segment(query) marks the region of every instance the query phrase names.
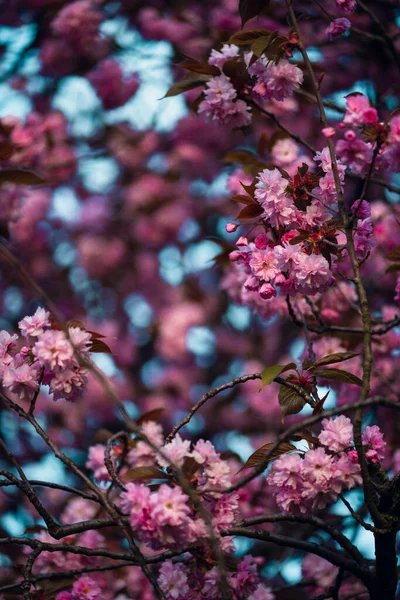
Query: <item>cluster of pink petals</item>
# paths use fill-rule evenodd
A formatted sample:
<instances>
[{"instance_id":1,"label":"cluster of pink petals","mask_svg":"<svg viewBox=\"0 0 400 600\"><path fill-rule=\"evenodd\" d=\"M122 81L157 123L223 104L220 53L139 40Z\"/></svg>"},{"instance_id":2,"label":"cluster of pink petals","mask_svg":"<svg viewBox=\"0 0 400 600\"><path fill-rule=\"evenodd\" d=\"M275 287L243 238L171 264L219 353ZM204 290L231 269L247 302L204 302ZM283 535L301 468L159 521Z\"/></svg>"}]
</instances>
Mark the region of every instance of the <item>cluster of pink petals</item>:
<instances>
[{"instance_id":1,"label":"cluster of pink petals","mask_svg":"<svg viewBox=\"0 0 400 600\"><path fill-rule=\"evenodd\" d=\"M300 87L303 81L303 71L285 59L280 60L277 65L263 57L259 59L252 65L248 69L249 74L256 77L256 83L253 89L255 94L266 100L271 100L282 101L286 98L291 97L296 89Z\"/></svg>"},{"instance_id":2,"label":"cluster of pink petals","mask_svg":"<svg viewBox=\"0 0 400 600\"><path fill-rule=\"evenodd\" d=\"M191 543L208 537L209 533L203 520L196 515L190 505L189 499L179 486L172 487L163 483L155 492L142 483L127 483L127 491L121 494L121 509L130 516L131 526L139 532L140 538L154 549L165 547L174 547L180 543ZM205 501L213 519L213 527L216 532L221 533L232 525L238 512L238 501L236 493L220 495L216 490L228 487L232 482L231 468L227 462L222 460L212 444L208 441L200 440L192 447L189 441L182 440L178 434L171 443L162 446L160 453L145 453L143 448L136 454L131 455L129 459L132 465L135 458L141 461L144 455L148 466L153 457L153 466L157 464L163 468L170 466L181 468L186 459L194 459L198 465L196 473L196 485L198 490L215 490L209 492ZM97 474L99 479L106 476L100 463L104 458L104 446L91 448L88 464ZM153 425L145 428L153 436L152 443L159 441L160 430ZM220 540L226 550L232 550L231 540L225 537ZM136 446L132 452L136 451Z\"/></svg>"},{"instance_id":3,"label":"cluster of pink petals","mask_svg":"<svg viewBox=\"0 0 400 600\"><path fill-rule=\"evenodd\" d=\"M329 38L329 39L333 40L342 35L351 28L351 23L347 18L343 17L339 18L333 20L327 28L326 30L326 34Z\"/></svg>"},{"instance_id":4,"label":"cluster of pink petals","mask_svg":"<svg viewBox=\"0 0 400 600\"><path fill-rule=\"evenodd\" d=\"M251 120L250 109L244 101L237 98L237 93L229 78L223 74L208 81L204 93L205 97L200 104L198 110L199 114L203 114L208 118L218 121L222 124L231 127L241 127L249 124Z\"/></svg>"},{"instance_id":5,"label":"cluster of pink petals","mask_svg":"<svg viewBox=\"0 0 400 600\"><path fill-rule=\"evenodd\" d=\"M63 591L57 594L56 600L100 600L104 596L101 588L96 581L95 581L88 575L81 575L77 581L73 585L71 591Z\"/></svg>"},{"instance_id":6,"label":"cluster of pink petals","mask_svg":"<svg viewBox=\"0 0 400 600\"><path fill-rule=\"evenodd\" d=\"M83 389L86 382L87 370L80 365L76 351L88 359L91 339L91 334L77 327L69 327L68 332L68 339L64 331L52 329L49 318L49 313L42 308L38 308L34 315L24 317L19 323L20 330L25 339L25 343L17 352L18 335L10 335L5 331L0 332L0 372L3 387L21 400L31 399L34 393L38 391L41 382L49 386L50 392L55 400L62 398L73 401Z\"/></svg>"},{"instance_id":7,"label":"cluster of pink petals","mask_svg":"<svg viewBox=\"0 0 400 600\"><path fill-rule=\"evenodd\" d=\"M267 479L273 489L278 506L285 512L293 514L319 510L336 501L338 495L361 484L361 471L358 462L358 456L353 444L353 427L349 418L343 415L330 419L323 419L322 424L322 430L318 437L321 447L307 451L303 458L298 454L288 454L280 457L273 465L272 470ZM367 426L362 435L362 441L366 457L369 462L374 463L381 461L384 457L385 442L378 426Z\"/></svg>"},{"instance_id":8,"label":"cluster of pink petals","mask_svg":"<svg viewBox=\"0 0 400 600\"><path fill-rule=\"evenodd\" d=\"M347 13L353 12L356 8L357 4L356 0L336 0L336 3L339 9Z\"/></svg>"},{"instance_id":9,"label":"cluster of pink petals","mask_svg":"<svg viewBox=\"0 0 400 600\"><path fill-rule=\"evenodd\" d=\"M159 572L158 582L167 599L168 600L215 600L220 597L220 572L216 566L202 574L200 570L193 570L190 566L168 560L163 563ZM235 600L274 600L274 596L270 589L261 583L254 558L248 554L238 564L236 572L228 574L227 579Z\"/></svg>"},{"instance_id":10,"label":"cluster of pink petals","mask_svg":"<svg viewBox=\"0 0 400 600\"><path fill-rule=\"evenodd\" d=\"M361 482L360 469L359 465L351 462L346 453L342 453L338 458L327 453L324 448L319 447L305 453L303 460L299 454L291 454L280 457L274 464L271 472L267 479L273 490L278 505L282 511L293 514L300 513L307 513L324 508L337 500L338 495L344 491L358 486Z\"/></svg>"},{"instance_id":11,"label":"cluster of pink petals","mask_svg":"<svg viewBox=\"0 0 400 600\"><path fill-rule=\"evenodd\" d=\"M231 260L242 264L247 276L243 284L246 289L253 292L257 291L263 300L268 300L277 295L277 287L284 294L306 293L313 295L329 287L333 281L328 261L321 255L307 253L301 243L292 245L288 243L290 238L282 240L282 244L273 245L267 241L263 247L257 247L257 241L249 243L246 238L240 238L237 243L239 249L234 251L230 254Z\"/></svg>"},{"instance_id":12,"label":"cluster of pink petals","mask_svg":"<svg viewBox=\"0 0 400 600\"><path fill-rule=\"evenodd\" d=\"M97 68L88 74L88 79L95 89L104 106L107 110L119 107L126 103L135 93L139 86L139 80L135 75L125 79L122 69L118 62L112 59L107 59L98 64Z\"/></svg>"},{"instance_id":13,"label":"cluster of pink petals","mask_svg":"<svg viewBox=\"0 0 400 600\"><path fill-rule=\"evenodd\" d=\"M384 441L382 433L377 425L374 425L366 427L362 435L362 443L366 448L365 455L368 460L373 463L377 463L384 459L385 453L386 442Z\"/></svg>"},{"instance_id":14,"label":"cluster of pink petals","mask_svg":"<svg viewBox=\"0 0 400 600\"><path fill-rule=\"evenodd\" d=\"M376 109L372 107L368 98L363 93L356 93L346 96L346 111L343 120L344 124L349 126L358 127L365 125L370 125L375 124L378 120L378 114Z\"/></svg>"},{"instance_id":15,"label":"cluster of pink petals","mask_svg":"<svg viewBox=\"0 0 400 600\"><path fill-rule=\"evenodd\" d=\"M77 1L67 3L59 12L52 22L51 25L52 32L66 42L67 46L82 54L96 57L104 53L108 47L107 41L101 37L99 28L105 17L97 5L89 0L75 0Z\"/></svg>"},{"instance_id":16,"label":"cluster of pink petals","mask_svg":"<svg viewBox=\"0 0 400 600\"><path fill-rule=\"evenodd\" d=\"M236 59L239 55L239 49L237 45L231 44L224 44L220 51L213 49L211 52L208 62L210 65L215 66L222 70L224 63L229 60Z\"/></svg>"}]
</instances>

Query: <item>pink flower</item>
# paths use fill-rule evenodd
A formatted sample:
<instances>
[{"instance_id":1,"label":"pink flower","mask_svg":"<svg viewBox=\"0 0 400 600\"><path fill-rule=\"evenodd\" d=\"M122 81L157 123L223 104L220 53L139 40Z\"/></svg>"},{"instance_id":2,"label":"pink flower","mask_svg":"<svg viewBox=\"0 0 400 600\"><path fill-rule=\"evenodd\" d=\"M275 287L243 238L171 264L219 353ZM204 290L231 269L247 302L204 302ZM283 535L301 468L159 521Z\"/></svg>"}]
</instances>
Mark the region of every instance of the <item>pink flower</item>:
<instances>
[{"instance_id":1,"label":"pink flower","mask_svg":"<svg viewBox=\"0 0 400 600\"><path fill-rule=\"evenodd\" d=\"M299 253L297 262L290 271L290 275L295 279L295 288L297 292L313 295L327 288L332 283L333 279L332 274L330 270L328 261L322 255Z\"/></svg>"},{"instance_id":2,"label":"pink flower","mask_svg":"<svg viewBox=\"0 0 400 600\"><path fill-rule=\"evenodd\" d=\"M370 125L375 124L378 120L378 115L376 109L371 106L368 98L364 94L358 93L351 94L346 97L346 112L343 121L344 124L356 127L366 124Z\"/></svg>"},{"instance_id":3,"label":"pink flower","mask_svg":"<svg viewBox=\"0 0 400 600\"><path fill-rule=\"evenodd\" d=\"M26 337L33 336L31 337L36 337L43 333L47 327L50 327L50 320L49 322L50 313L43 308L39 307L36 311L33 316L27 316L22 319L18 324L20 330L22 334Z\"/></svg>"},{"instance_id":4,"label":"pink flower","mask_svg":"<svg viewBox=\"0 0 400 600\"><path fill-rule=\"evenodd\" d=\"M138 439L135 446L130 450L127 457L128 461L131 466L154 466L156 459L156 453L145 441ZM143 423L142 428L143 433L146 435L147 439L157 447L161 447L163 445L164 439L162 432L162 426L154 421L148 421Z\"/></svg>"},{"instance_id":5,"label":"pink flower","mask_svg":"<svg viewBox=\"0 0 400 600\"><path fill-rule=\"evenodd\" d=\"M336 3L339 9L340 9L347 13L353 12L356 8L357 4L356 0L336 0Z\"/></svg>"},{"instance_id":6,"label":"pink flower","mask_svg":"<svg viewBox=\"0 0 400 600\"><path fill-rule=\"evenodd\" d=\"M353 427L350 419L342 415L338 416L337 418L325 419L322 422L323 431L318 436L319 441L325 446L334 452L341 452L350 445L353 439Z\"/></svg>"},{"instance_id":7,"label":"pink flower","mask_svg":"<svg viewBox=\"0 0 400 600\"><path fill-rule=\"evenodd\" d=\"M90 43L96 49L99 36L99 27L103 19L103 15L95 8L90 0L78 0L64 6L57 15L51 24L53 32L65 38L68 44L74 45L79 49L90 50Z\"/></svg>"},{"instance_id":8,"label":"pink flower","mask_svg":"<svg viewBox=\"0 0 400 600\"><path fill-rule=\"evenodd\" d=\"M54 376L50 382L50 391L53 395L54 400L64 399L70 401L75 401L83 389L87 382L87 378L88 370L82 367L75 367L71 369L57 369Z\"/></svg>"},{"instance_id":9,"label":"pink flower","mask_svg":"<svg viewBox=\"0 0 400 600\"><path fill-rule=\"evenodd\" d=\"M391 119L389 123L390 127L390 131L388 137L388 141L391 143L399 143L400 141L400 114L397 114Z\"/></svg>"},{"instance_id":10,"label":"pink flower","mask_svg":"<svg viewBox=\"0 0 400 600\"><path fill-rule=\"evenodd\" d=\"M353 457L348 457L351 451L347 454L342 454L335 464L333 476L332 487L335 492L339 493L343 490L347 489L351 489L357 486L361 485L362 481L360 465L356 462L354 462Z\"/></svg>"},{"instance_id":11,"label":"pink flower","mask_svg":"<svg viewBox=\"0 0 400 600\"><path fill-rule=\"evenodd\" d=\"M336 152L341 161L354 172L363 175L367 172L370 163L371 163L373 155L373 150L370 143L362 141L361 139L356 138L352 140L345 140L347 139L339 140L336 144Z\"/></svg>"},{"instance_id":12,"label":"pink flower","mask_svg":"<svg viewBox=\"0 0 400 600\"><path fill-rule=\"evenodd\" d=\"M12 361L7 367L3 375L3 386L16 395L21 400L30 399L34 393L39 389L39 372L36 365L30 365L26 363L16 364Z\"/></svg>"},{"instance_id":13,"label":"pink flower","mask_svg":"<svg viewBox=\"0 0 400 600\"><path fill-rule=\"evenodd\" d=\"M0 333L0 360L3 365L7 365L11 363L14 358L10 352L16 345L16 341L18 340L18 336L15 334L10 335L7 331L3 330Z\"/></svg>"},{"instance_id":14,"label":"pink flower","mask_svg":"<svg viewBox=\"0 0 400 600\"><path fill-rule=\"evenodd\" d=\"M371 217L371 205L365 200L361 200L363 201L356 200L351 207L351 212L356 215L358 219L366 219L370 217Z\"/></svg>"},{"instance_id":15,"label":"pink flower","mask_svg":"<svg viewBox=\"0 0 400 600\"><path fill-rule=\"evenodd\" d=\"M265 169L259 174L255 192L255 196L264 209L267 217L273 227L280 228L278 227L292 224L295 219L296 213L296 208L291 200L285 193L288 182L283 177L278 169L269 170Z\"/></svg>"},{"instance_id":16,"label":"pink flower","mask_svg":"<svg viewBox=\"0 0 400 600\"><path fill-rule=\"evenodd\" d=\"M126 492L122 492L120 496L120 502L121 508L125 514L128 514L131 526L135 529L143 527L149 520L149 516L150 508L149 504L150 496L150 490L145 484L132 483L130 482L126 484Z\"/></svg>"},{"instance_id":17,"label":"pink flower","mask_svg":"<svg viewBox=\"0 0 400 600\"><path fill-rule=\"evenodd\" d=\"M100 600L103 594L101 589L97 583L90 577L86 575L81 575L79 579L73 584L72 591L72 596L73 600Z\"/></svg>"},{"instance_id":18,"label":"pink flower","mask_svg":"<svg viewBox=\"0 0 400 600\"><path fill-rule=\"evenodd\" d=\"M384 441L382 433L377 425L367 426L364 431L362 435L362 444L369 447L365 453L366 459L373 463L379 462L384 458L385 454L384 450L386 446L386 442Z\"/></svg>"},{"instance_id":19,"label":"pink flower","mask_svg":"<svg viewBox=\"0 0 400 600\"><path fill-rule=\"evenodd\" d=\"M162 451L168 460L159 454L157 458L159 464L163 467L167 467L171 465L169 461L178 468L182 466L186 457L190 456L190 440L183 440L178 433L172 441L168 444L162 447Z\"/></svg>"},{"instance_id":20,"label":"pink flower","mask_svg":"<svg viewBox=\"0 0 400 600\"><path fill-rule=\"evenodd\" d=\"M326 127L321 130L323 135L327 138L331 138L335 136L336 134L336 130L332 127Z\"/></svg>"},{"instance_id":21,"label":"pink flower","mask_svg":"<svg viewBox=\"0 0 400 600\"><path fill-rule=\"evenodd\" d=\"M67 591L61 591L63 592L59 592L56 597L56 600L73 600L73 598L71 592Z\"/></svg>"},{"instance_id":22,"label":"pink flower","mask_svg":"<svg viewBox=\"0 0 400 600\"><path fill-rule=\"evenodd\" d=\"M184 600L188 597L190 590L188 584L187 568L184 564L178 563L174 563L170 560L168 560L163 562L160 568L158 580L160 587L166 596L167 600Z\"/></svg>"},{"instance_id":23,"label":"pink flower","mask_svg":"<svg viewBox=\"0 0 400 600\"><path fill-rule=\"evenodd\" d=\"M191 455L194 460L201 465L205 464L212 464L212 462L219 459L219 455L211 442L200 439L195 445L192 451Z\"/></svg>"},{"instance_id":24,"label":"pink flower","mask_svg":"<svg viewBox=\"0 0 400 600\"><path fill-rule=\"evenodd\" d=\"M106 447L100 443L89 448L88 457L86 464L86 468L93 470L93 474L95 479L99 481L110 481L110 476L108 472L104 460Z\"/></svg>"},{"instance_id":25,"label":"pink flower","mask_svg":"<svg viewBox=\"0 0 400 600\"><path fill-rule=\"evenodd\" d=\"M163 483L157 491L151 495L149 503L151 519L158 527L179 527L187 523L191 510L188 503L189 499L187 495L183 493L180 487L171 487Z\"/></svg>"},{"instance_id":26,"label":"pink flower","mask_svg":"<svg viewBox=\"0 0 400 600\"><path fill-rule=\"evenodd\" d=\"M271 151L271 156L273 160L276 165L284 168L294 162L298 158L299 154L299 148L296 142L290 138L285 138L277 141L274 145Z\"/></svg>"},{"instance_id":27,"label":"pink flower","mask_svg":"<svg viewBox=\"0 0 400 600\"><path fill-rule=\"evenodd\" d=\"M333 20L327 28L325 32L329 39L333 40L342 35L351 27L351 22L346 18L343 17Z\"/></svg>"},{"instance_id":28,"label":"pink flower","mask_svg":"<svg viewBox=\"0 0 400 600\"><path fill-rule=\"evenodd\" d=\"M239 49L237 45L231 44L224 44L220 51L213 49L211 53L210 57L208 61L209 64L217 67L222 70L222 68L225 62L237 58L239 55Z\"/></svg>"},{"instance_id":29,"label":"pink flower","mask_svg":"<svg viewBox=\"0 0 400 600\"><path fill-rule=\"evenodd\" d=\"M106 110L114 109L123 105L135 94L139 86L139 80L135 75L125 79L123 72L118 62L112 59L106 59L97 65L96 69L88 74L87 78L94 87Z\"/></svg>"},{"instance_id":30,"label":"pink flower","mask_svg":"<svg viewBox=\"0 0 400 600\"><path fill-rule=\"evenodd\" d=\"M274 600L275 598L274 594L272 592L271 588L267 587L262 584L258 584L258 585L253 593L248 596L248 600Z\"/></svg>"},{"instance_id":31,"label":"pink flower","mask_svg":"<svg viewBox=\"0 0 400 600\"><path fill-rule=\"evenodd\" d=\"M278 267L278 260L273 250L269 248L262 250L253 250L249 265L253 274L262 281L268 282L272 280L278 275L280 271Z\"/></svg>"},{"instance_id":32,"label":"pink flower","mask_svg":"<svg viewBox=\"0 0 400 600\"><path fill-rule=\"evenodd\" d=\"M250 74L257 76L257 83L254 87L254 92L258 95L269 100L273 99L278 101L282 101L286 98L292 95L295 90L299 88L303 81L303 71L283 58L277 65L263 58L258 60L248 69Z\"/></svg>"},{"instance_id":33,"label":"pink flower","mask_svg":"<svg viewBox=\"0 0 400 600\"><path fill-rule=\"evenodd\" d=\"M400 304L400 276L397 276L396 285L395 290L396 294L394 298L394 300L395 302Z\"/></svg>"},{"instance_id":34,"label":"pink flower","mask_svg":"<svg viewBox=\"0 0 400 600\"><path fill-rule=\"evenodd\" d=\"M59 368L64 369L68 367L72 360L74 355L73 347L67 339L63 331L52 330L48 330L38 336L38 338L32 350L33 354L38 360L41 365L53 370L59 367Z\"/></svg>"},{"instance_id":35,"label":"pink flower","mask_svg":"<svg viewBox=\"0 0 400 600\"><path fill-rule=\"evenodd\" d=\"M89 350L92 339L92 335L88 332L78 327L68 327L68 335L71 343L74 349L76 349L81 353L86 356L89 354Z\"/></svg>"},{"instance_id":36,"label":"pink flower","mask_svg":"<svg viewBox=\"0 0 400 600\"><path fill-rule=\"evenodd\" d=\"M205 98L200 104L198 110L199 114L204 114L211 119L220 121L223 125L228 125L232 127L238 127L249 124L251 120L250 109L243 100L236 100L237 94L228 77L222 75L213 78L206 83L207 87L204 92Z\"/></svg>"}]
</instances>

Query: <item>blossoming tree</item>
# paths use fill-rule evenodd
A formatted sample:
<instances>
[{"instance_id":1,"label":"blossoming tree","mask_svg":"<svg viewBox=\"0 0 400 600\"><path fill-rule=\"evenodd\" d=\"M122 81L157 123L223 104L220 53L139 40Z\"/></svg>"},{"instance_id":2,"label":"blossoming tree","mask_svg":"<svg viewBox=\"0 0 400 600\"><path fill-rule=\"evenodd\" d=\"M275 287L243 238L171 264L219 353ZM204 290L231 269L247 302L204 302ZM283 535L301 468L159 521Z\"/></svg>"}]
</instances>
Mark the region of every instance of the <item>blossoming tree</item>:
<instances>
[{"instance_id":1,"label":"blossoming tree","mask_svg":"<svg viewBox=\"0 0 400 600\"><path fill-rule=\"evenodd\" d=\"M3 319L0 334L1 421L0 454L0 593L4 599L107 600L285 600L290 598L395 600L398 581L396 534L400 526L399 372L400 224L398 174L400 167L399 73L400 55L399 9L395 1L333 0L221 0L217 2L154 2L151 7L137 0L17 0L4 6L2 77L5 93L15 94L26 110L17 115L7 104L0 118L0 248ZM155 96L158 76L165 92L147 123L141 122ZM93 96L90 110L78 93L79 88ZM213 266L201 259L212 250Z\"/></svg>"}]
</instances>

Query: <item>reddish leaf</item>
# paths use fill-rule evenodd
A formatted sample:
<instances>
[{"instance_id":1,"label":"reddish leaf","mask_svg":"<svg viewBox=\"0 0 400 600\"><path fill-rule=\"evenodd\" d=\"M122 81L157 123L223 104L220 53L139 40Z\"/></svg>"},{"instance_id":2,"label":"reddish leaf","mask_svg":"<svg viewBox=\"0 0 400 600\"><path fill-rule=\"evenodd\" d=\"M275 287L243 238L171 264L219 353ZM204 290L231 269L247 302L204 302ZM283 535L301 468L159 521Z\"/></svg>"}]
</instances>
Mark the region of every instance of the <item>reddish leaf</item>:
<instances>
[{"instance_id":1,"label":"reddish leaf","mask_svg":"<svg viewBox=\"0 0 400 600\"><path fill-rule=\"evenodd\" d=\"M12 183L24 185L39 185L44 183L44 179L34 172L21 169L4 169L0 171L0 185L6 183Z\"/></svg>"},{"instance_id":2,"label":"reddish leaf","mask_svg":"<svg viewBox=\"0 0 400 600\"><path fill-rule=\"evenodd\" d=\"M163 479L168 479L170 476L161 470L155 467L150 466L146 467L138 467L130 469L125 473L123 477L124 481L142 480Z\"/></svg>"},{"instance_id":3,"label":"reddish leaf","mask_svg":"<svg viewBox=\"0 0 400 600\"><path fill-rule=\"evenodd\" d=\"M400 261L400 246L396 246L398 247L393 248L386 256L387 259L393 261Z\"/></svg>"},{"instance_id":4,"label":"reddish leaf","mask_svg":"<svg viewBox=\"0 0 400 600\"><path fill-rule=\"evenodd\" d=\"M258 217L264 212L262 207L257 204L253 204L244 207L236 218L237 219L253 219Z\"/></svg>"},{"instance_id":5,"label":"reddish leaf","mask_svg":"<svg viewBox=\"0 0 400 600\"><path fill-rule=\"evenodd\" d=\"M286 387L282 385L279 391L278 398L281 409L282 417L282 422L284 421L285 417L290 415L299 413L303 408L306 403L303 397L298 394L297 391Z\"/></svg>"},{"instance_id":6,"label":"reddish leaf","mask_svg":"<svg viewBox=\"0 0 400 600\"><path fill-rule=\"evenodd\" d=\"M100 428L102 429L97 430L95 434L93 442L96 443L103 443L108 441L108 440L113 434L112 432L104 428Z\"/></svg>"},{"instance_id":7,"label":"reddish leaf","mask_svg":"<svg viewBox=\"0 0 400 600\"><path fill-rule=\"evenodd\" d=\"M158 421L162 414L165 410L163 407L159 407L161 408L156 408L147 412L143 413L136 421L137 425L141 425L145 422L152 421Z\"/></svg>"},{"instance_id":8,"label":"reddish leaf","mask_svg":"<svg viewBox=\"0 0 400 600\"><path fill-rule=\"evenodd\" d=\"M246 165L251 164L258 160L256 155L252 152L245 150L236 150L228 153L224 158L224 162L231 163L237 163L242 165Z\"/></svg>"},{"instance_id":9,"label":"reddish leaf","mask_svg":"<svg viewBox=\"0 0 400 600\"><path fill-rule=\"evenodd\" d=\"M192 72L214 76L220 75L220 70L215 66L200 62L195 59L186 56L186 59L177 65L181 67Z\"/></svg>"},{"instance_id":10,"label":"reddish leaf","mask_svg":"<svg viewBox=\"0 0 400 600\"><path fill-rule=\"evenodd\" d=\"M93 339L91 342L90 348L90 352L95 353L105 353L112 354L112 352L108 345L106 343L99 339Z\"/></svg>"},{"instance_id":11,"label":"reddish leaf","mask_svg":"<svg viewBox=\"0 0 400 600\"><path fill-rule=\"evenodd\" d=\"M257 16L267 8L269 4L270 0L239 0L239 13L242 20L242 27L249 20L254 17Z\"/></svg>"},{"instance_id":12,"label":"reddish leaf","mask_svg":"<svg viewBox=\"0 0 400 600\"><path fill-rule=\"evenodd\" d=\"M252 468L256 467L263 462L264 459L268 452L268 451L276 444L272 442L264 445L254 452L247 460L243 467L238 471L240 472L247 468ZM274 450L269 458L268 462L272 461L280 457L281 455L296 451L296 447L292 444L288 442L283 442Z\"/></svg>"},{"instance_id":13,"label":"reddish leaf","mask_svg":"<svg viewBox=\"0 0 400 600\"><path fill-rule=\"evenodd\" d=\"M255 204L255 200L252 198L248 196L240 194L233 195L230 199L235 202L244 204L249 205Z\"/></svg>"},{"instance_id":14,"label":"reddish leaf","mask_svg":"<svg viewBox=\"0 0 400 600\"><path fill-rule=\"evenodd\" d=\"M6 141L0 141L0 160L7 160L14 153L15 149L14 145L10 142Z\"/></svg>"},{"instance_id":15,"label":"reddish leaf","mask_svg":"<svg viewBox=\"0 0 400 600\"><path fill-rule=\"evenodd\" d=\"M192 457L187 457L184 461L182 468L182 470L187 479L190 481L191 479L199 469L200 468L200 464L195 461Z\"/></svg>"},{"instance_id":16,"label":"reddish leaf","mask_svg":"<svg viewBox=\"0 0 400 600\"><path fill-rule=\"evenodd\" d=\"M205 76L201 79L200 75L196 78L188 78L176 83L170 87L166 93L163 98L175 96L205 84L208 79L210 79L210 76Z\"/></svg>"},{"instance_id":17,"label":"reddish leaf","mask_svg":"<svg viewBox=\"0 0 400 600\"><path fill-rule=\"evenodd\" d=\"M353 352L340 352L336 353L330 354L316 361L313 366L315 367L327 365L336 363L348 360L353 358L359 355L359 353Z\"/></svg>"},{"instance_id":18,"label":"reddish leaf","mask_svg":"<svg viewBox=\"0 0 400 600\"><path fill-rule=\"evenodd\" d=\"M317 368L313 370L313 374L317 376L321 377L325 379L338 381L355 385L362 386L362 380L353 374L343 370L331 368Z\"/></svg>"},{"instance_id":19,"label":"reddish leaf","mask_svg":"<svg viewBox=\"0 0 400 600\"><path fill-rule=\"evenodd\" d=\"M330 390L328 390L328 391L322 399L318 401L313 410L313 415L316 415L321 413L323 409L323 406L330 392Z\"/></svg>"}]
</instances>

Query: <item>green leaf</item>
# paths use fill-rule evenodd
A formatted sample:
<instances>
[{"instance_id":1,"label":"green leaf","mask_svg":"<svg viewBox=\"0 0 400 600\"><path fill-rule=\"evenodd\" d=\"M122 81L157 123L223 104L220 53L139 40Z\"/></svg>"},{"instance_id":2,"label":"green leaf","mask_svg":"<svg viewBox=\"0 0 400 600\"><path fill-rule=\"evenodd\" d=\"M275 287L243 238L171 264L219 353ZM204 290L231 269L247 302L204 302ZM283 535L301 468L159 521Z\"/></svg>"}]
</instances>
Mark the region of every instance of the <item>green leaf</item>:
<instances>
[{"instance_id":1,"label":"green leaf","mask_svg":"<svg viewBox=\"0 0 400 600\"><path fill-rule=\"evenodd\" d=\"M315 362L312 368L315 367L327 365L336 363L348 360L360 355L359 353L351 352L339 352L337 353L330 354L320 359Z\"/></svg>"},{"instance_id":2,"label":"green leaf","mask_svg":"<svg viewBox=\"0 0 400 600\"><path fill-rule=\"evenodd\" d=\"M264 445L258 449L248 458L246 462L243 466L239 471L240 472L247 468L252 468L256 467L263 462L263 461L269 450L276 444L273 442ZM292 444L288 442L282 442L273 452L270 457L267 464L271 461L276 459L283 455L297 450L297 448Z\"/></svg>"},{"instance_id":3,"label":"green leaf","mask_svg":"<svg viewBox=\"0 0 400 600\"><path fill-rule=\"evenodd\" d=\"M253 43L251 47L251 49L253 53L256 57L261 57L261 56L266 48L270 45L271 41L271 34L270 34L266 36L262 36L256 39Z\"/></svg>"},{"instance_id":4,"label":"green leaf","mask_svg":"<svg viewBox=\"0 0 400 600\"><path fill-rule=\"evenodd\" d=\"M339 381L346 383L362 386L362 380L353 374L343 370L332 368L317 368L313 370L313 374L317 376L321 377L325 379Z\"/></svg>"},{"instance_id":5,"label":"green leaf","mask_svg":"<svg viewBox=\"0 0 400 600\"><path fill-rule=\"evenodd\" d=\"M279 391L278 398L281 410L282 416L282 422L284 421L285 417L290 415L299 413L303 408L306 402L302 396L300 396L296 390L293 390L282 385Z\"/></svg>"},{"instance_id":6,"label":"green leaf","mask_svg":"<svg viewBox=\"0 0 400 600\"><path fill-rule=\"evenodd\" d=\"M267 385L268 385L277 377L283 372L292 369L296 367L295 363L289 363L285 365L276 365L268 367L263 370L261 374L262 378L262 385L260 391Z\"/></svg>"}]
</instances>

